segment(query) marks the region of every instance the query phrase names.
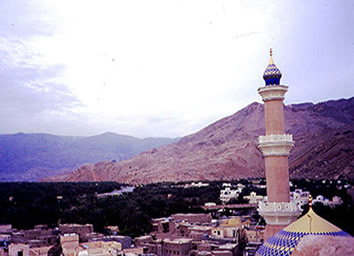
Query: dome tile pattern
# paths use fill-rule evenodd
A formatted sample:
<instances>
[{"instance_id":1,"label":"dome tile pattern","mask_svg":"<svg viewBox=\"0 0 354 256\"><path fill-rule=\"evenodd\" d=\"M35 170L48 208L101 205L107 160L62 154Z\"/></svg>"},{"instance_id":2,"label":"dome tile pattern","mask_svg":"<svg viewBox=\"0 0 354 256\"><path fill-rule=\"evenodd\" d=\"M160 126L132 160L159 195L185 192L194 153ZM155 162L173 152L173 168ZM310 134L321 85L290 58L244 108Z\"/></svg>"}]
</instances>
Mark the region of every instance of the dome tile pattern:
<instances>
[{"instance_id":1,"label":"dome tile pattern","mask_svg":"<svg viewBox=\"0 0 354 256\"><path fill-rule=\"evenodd\" d=\"M282 76L282 74L275 64L274 63L272 57L272 49L270 49L270 60L268 65L263 75L263 79L265 80L266 86L269 85L278 85L280 84L280 80Z\"/></svg>"},{"instance_id":2,"label":"dome tile pattern","mask_svg":"<svg viewBox=\"0 0 354 256\"><path fill-rule=\"evenodd\" d=\"M292 254L302 237L309 235L343 236L350 236L350 235L322 218L319 216L310 208L309 212L302 217L285 228L266 241L256 252L256 256L277 255L284 256L288 256Z\"/></svg>"}]
</instances>

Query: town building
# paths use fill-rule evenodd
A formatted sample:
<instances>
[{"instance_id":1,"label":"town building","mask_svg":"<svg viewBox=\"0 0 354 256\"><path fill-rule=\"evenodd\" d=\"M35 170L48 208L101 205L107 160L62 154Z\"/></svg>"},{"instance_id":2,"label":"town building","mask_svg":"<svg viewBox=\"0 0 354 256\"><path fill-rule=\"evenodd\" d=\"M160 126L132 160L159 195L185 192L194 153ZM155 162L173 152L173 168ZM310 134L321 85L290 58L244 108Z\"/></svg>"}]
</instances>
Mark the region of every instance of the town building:
<instances>
[{"instance_id":1,"label":"town building","mask_svg":"<svg viewBox=\"0 0 354 256\"><path fill-rule=\"evenodd\" d=\"M121 244L122 248L122 249L126 249L131 248L132 240L129 236L115 235L111 235L109 236L105 236L101 238L93 238L89 239L89 242L98 241L102 241L106 242L113 241Z\"/></svg>"},{"instance_id":2,"label":"town building","mask_svg":"<svg viewBox=\"0 0 354 256\"><path fill-rule=\"evenodd\" d=\"M149 235L135 238L135 248L144 248L144 253L149 254L155 254L159 256L187 255L194 256L200 255L221 256L238 256L240 252L239 247L239 243L241 239L242 229L244 223L242 217L234 216L228 218L212 219L210 214L175 214L168 217L151 220L154 227L153 232Z\"/></svg>"},{"instance_id":3,"label":"town building","mask_svg":"<svg viewBox=\"0 0 354 256\"><path fill-rule=\"evenodd\" d=\"M185 184L184 187L185 188L198 187L196 188L207 187L209 186L209 183L204 183L200 181L198 182L193 182L190 184Z\"/></svg>"},{"instance_id":4,"label":"town building","mask_svg":"<svg viewBox=\"0 0 354 256\"><path fill-rule=\"evenodd\" d=\"M220 201L224 203L226 203L230 201L232 199L238 199L239 194L241 193L244 187L245 186L241 184L237 184L237 187L235 188L234 189L230 183L223 183L223 188L220 192Z\"/></svg>"},{"instance_id":5,"label":"town building","mask_svg":"<svg viewBox=\"0 0 354 256\"><path fill-rule=\"evenodd\" d=\"M8 250L8 255L11 256L29 256L29 250L30 250L28 245L26 244L16 243L18 244L15 243L11 244L10 243Z\"/></svg>"},{"instance_id":6,"label":"town building","mask_svg":"<svg viewBox=\"0 0 354 256\"><path fill-rule=\"evenodd\" d=\"M260 195L257 195L256 192L251 192L249 196L244 196L243 199L248 200L249 200L249 204L257 204L262 201L264 200L264 196Z\"/></svg>"},{"instance_id":7,"label":"town building","mask_svg":"<svg viewBox=\"0 0 354 256\"><path fill-rule=\"evenodd\" d=\"M328 206L332 208L339 205L343 204L343 200L339 196L335 196L330 200L321 195L318 195L313 201L314 204L319 203Z\"/></svg>"},{"instance_id":8,"label":"town building","mask_svg":"<svg viewBox=\"0 0 354 256\"><path fill-rule=\"evenodd\" d=\"M60 235L60 244L62 248L62 255L65 256L115 256L122 255L122 246L120 243L113 241L97 241L85 242L79 243L79 235L75 234L67 234L63 235Z\"/></svg>"},{"instance_id":9,"label":"town building","mask_svg":"<svg viewBox=\"0 0 354 256\"><path fill-rule=\"evenodd\" d=\"M301 207L306 204L308 204L308 200L310 193L309 191L302 191L302 189L295 189L295 191L291 192L290 191L290 195L291 201L294 201L296 203Z\"/></svg>"},{"instance_id":10,"label":"town building","mask_svg":"<svg viewBox=\"0 0 354 256\"><path fill-rule=\"evenodd\" d=\"M11 241L12 243L23 244L28 244L30 248L37 247L44 247L51 246L55 244L57 239L57 232L55 229L49 228L45 225L37 225L33 228L35 229L22 230L18 230L12 229L10 233L11 235Z\"/></svg>"},{"instance_id":11,"label":"town building","mask_svg":"<svg viewBox=\"0 0 354 256\"><path fill-rule=\"evenodd\" d=\"M92 237L92 232L93 234L94 229L92 224L59 224L59 230L61 234L78 234L79 238L81 242L85 242L89 240L90 237Z\"/></svg>"}]
</instances>

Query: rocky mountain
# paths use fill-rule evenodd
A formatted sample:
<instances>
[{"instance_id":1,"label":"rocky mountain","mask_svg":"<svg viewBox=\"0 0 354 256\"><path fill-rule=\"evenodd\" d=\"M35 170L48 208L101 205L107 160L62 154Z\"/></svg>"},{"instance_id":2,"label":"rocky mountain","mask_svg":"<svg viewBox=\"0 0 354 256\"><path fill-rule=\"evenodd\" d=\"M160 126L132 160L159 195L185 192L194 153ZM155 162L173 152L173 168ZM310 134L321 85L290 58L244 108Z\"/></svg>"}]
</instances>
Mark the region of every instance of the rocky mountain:
<instances>
[{"instance_id":1,"label":"rocky mountain","mask_svg":"<svg viewBox=\"0 0 354 256\"><path fill-rule=\"evenodd\" d=\"M33 181L50 176L57 175L69 172L83 164L88 163L94 163L99 161L108 160L119 161L130 158L144 151L178 141L177 139L161 138L151 138L141 139L130 136L108 133L96 136L86 137L57 136L48 134L30 134L18 133L11 135L0 135L0 181Z\"/></svg>"},{"instance_id":2,"label":"rocky mountain","mask_svg":"<svg viewBox=\"0 0 354 256\"><path fill-rule=\"evenodd\" d=\"M175 143L150 150L142 153L130 159L118 162L108 161L85 165L68 174L54 177L51 181L100 181L111 180L136 184L164 181L203 180L226 179L264 176L264 161L260 152L257 148L257 139L259 135L265 134L263 104L253 103L233 115L220 120L194 134L185 137ZM284 110L286 126L286 132L294 135L295 144L290 156L290 176L298 178L337 178L354 180L354 98L350 98L316 104L308 103L285 106Z\"/></svg>"}]
</instances>

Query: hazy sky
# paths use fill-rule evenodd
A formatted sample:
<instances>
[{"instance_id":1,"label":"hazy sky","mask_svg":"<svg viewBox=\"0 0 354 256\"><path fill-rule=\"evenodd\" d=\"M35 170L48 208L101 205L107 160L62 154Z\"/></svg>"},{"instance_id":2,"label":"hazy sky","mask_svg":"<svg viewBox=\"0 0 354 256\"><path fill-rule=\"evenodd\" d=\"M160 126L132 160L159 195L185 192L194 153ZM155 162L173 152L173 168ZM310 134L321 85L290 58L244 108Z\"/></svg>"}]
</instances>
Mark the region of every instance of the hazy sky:
<instances>
[{"instance_id":1,"label":"hazy sky","mask_svg":"<svg viewBox=\"0 0 354 256\"><path fill-rule=\"evenodd\" d=\"M285 103L316 102L354 96L354 0L304 1L218 1L170 0L88 1L70 0L50 1L0 0L0 133L30 132L34 133L43 132L61 135L93 135L108 131L141 137L154 136L182 136L192 133L221 118L232 114L254 101L262 101L256 89L264 84L262 76L269 59L269 47L273 48L275 63L283 73L282 84L290 85Z\"/></svg>"}]
</instances>

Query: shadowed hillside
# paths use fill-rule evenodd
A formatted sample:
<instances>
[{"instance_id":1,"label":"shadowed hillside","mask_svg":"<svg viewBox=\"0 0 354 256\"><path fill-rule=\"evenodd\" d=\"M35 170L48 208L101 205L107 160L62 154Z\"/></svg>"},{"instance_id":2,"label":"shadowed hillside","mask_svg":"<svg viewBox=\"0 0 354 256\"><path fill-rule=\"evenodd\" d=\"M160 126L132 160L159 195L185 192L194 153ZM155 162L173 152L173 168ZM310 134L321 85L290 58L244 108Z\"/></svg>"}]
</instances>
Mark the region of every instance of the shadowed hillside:
<instances>
[{"instance_id":1,"label":"shadowed hillside","mask_svg":"<svg viewBox=\"0 0 354 256\"><path fill-rule=\"evenodd\" d=\"M57 175L71 171L83 164L88 163L93 163L105 160L111 160L120 161L134 156L144 151L163 145L171 143L176 141L176 139L162 138L151 138L141 139L130 136L120 135L112 133L106 133L98 136L84 137L57 136L46 134L29 134L20 133L11 135L0 135L0 181L20 180L33 181L50 176Z\"/></svg>"},{"instance_id":2,"label":"shadowed hillside","mask_svg":"<svg viewBox=\"0 0 354 256\"><path fill-rule=\"evenodd\" d=\"M101 181L108 180L138 184L162 181L203 180L227 179L264 176L264 162L261 154L257 147L257 137L265 133L263 104L253 103L233 115L220 120L194 134L185 137L173 144L157 148L143 153L130 159L119 162L101 162L82 166L74 172L51 179L53 181ZM354 146L354 98L313 104L309 103L285 106L286 132L294 135L295 145L291 152L290 159L290 176L298 178L338 178L354 180L354 162L353 158Z\"/></svg>"}]
</instances>

